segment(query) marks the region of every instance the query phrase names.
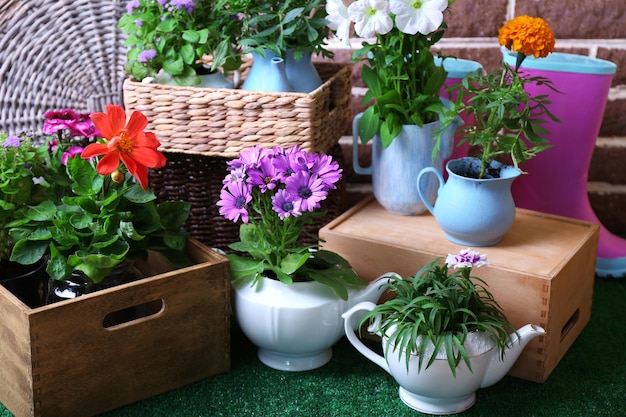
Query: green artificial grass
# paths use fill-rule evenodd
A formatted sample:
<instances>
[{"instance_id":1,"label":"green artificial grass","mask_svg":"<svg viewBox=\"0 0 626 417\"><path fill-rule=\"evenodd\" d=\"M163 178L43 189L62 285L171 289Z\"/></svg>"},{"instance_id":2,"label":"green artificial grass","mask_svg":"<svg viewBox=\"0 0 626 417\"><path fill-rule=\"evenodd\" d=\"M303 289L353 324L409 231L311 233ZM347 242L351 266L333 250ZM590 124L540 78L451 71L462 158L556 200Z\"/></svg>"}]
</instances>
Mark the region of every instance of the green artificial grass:
<instances>
[{"instance_id":1,"label":"green artificial grass","mask_svg":"<svg viewBox=\"0 0 626 417\"><path fill-rule=\"evenodd\" d=\"M330 417L419 416L423 415L404 405L398 396L398 386L391 376L359 354L344 338L335 346L332 361L318 370L296 373L277 371L265 366L258 361L255 348L235 326L232 332L232 366L230 371L158 396L106 413L106 417L172 416L191 417L285 416ZM496 385L477 391L477 403L462 416L551 417L626 417L626 319L626 279L596 279L591 321L544 384L539 384L507 376ZM12 415L0 406L0 416L7 417ZM68 386L68 395L72 395L72 389Z\"/></svg>"}]
</instances>

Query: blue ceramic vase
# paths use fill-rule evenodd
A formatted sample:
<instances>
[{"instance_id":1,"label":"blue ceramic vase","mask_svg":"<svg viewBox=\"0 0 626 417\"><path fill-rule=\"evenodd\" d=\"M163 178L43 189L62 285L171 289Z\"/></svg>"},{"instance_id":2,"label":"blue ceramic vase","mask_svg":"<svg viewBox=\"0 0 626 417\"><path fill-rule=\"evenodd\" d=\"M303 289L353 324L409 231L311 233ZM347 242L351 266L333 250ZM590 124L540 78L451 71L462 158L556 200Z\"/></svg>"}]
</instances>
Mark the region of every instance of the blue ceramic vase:
<instances>
[{"instance_id":1,"label":"blue ceramic vase","mask_svg":"<svg viewBox=\"0 0 626 417\"><path fill-rule=\"evenodd\" d=\"M265 50L265 56L255 52L252 53L253 59L253 63L247 76L242 86L242 90L251 90L271 92L291 92L292 90L287 78L284 60L274 54L270 50Z\"/></svg>"},{"instance_id":2,"label":"blue ceramic vase","mask_svg":"<svg viewBox=\"0 0 626 417\"><path fill-rule=\"evenodd\" d=\"M302 56L299 60L296 60L293 53L293 50L288 50L286 54L285 65L287 79L291 87L294 92L310 93L322 85L322 81L311 59L311 52L304 52Z\"/></svg>"},{"instance_id":3,"label":"blue ceramic vase","mask_svg":"<svg viewBox=\"0 0 626 417\"><path fill-rule=\"evenodd\" d=\"M520 175L520 171L514 167L494 161L491 165L491 169L499 169L499 178L478 179L466 175L471 172L479 172L480 160L474 157L465 157L449 161L446 166L448 178L446 183L441 172L433 167L424 168L417 177L417 189L427 208L433 215L448 240L464 246L492 246L500 241L513 224L515 216L515 206L511 191L512 182ZM430 203L430 181L433 177L439 182L435 206Z\"/></svg>"}]
</instances>

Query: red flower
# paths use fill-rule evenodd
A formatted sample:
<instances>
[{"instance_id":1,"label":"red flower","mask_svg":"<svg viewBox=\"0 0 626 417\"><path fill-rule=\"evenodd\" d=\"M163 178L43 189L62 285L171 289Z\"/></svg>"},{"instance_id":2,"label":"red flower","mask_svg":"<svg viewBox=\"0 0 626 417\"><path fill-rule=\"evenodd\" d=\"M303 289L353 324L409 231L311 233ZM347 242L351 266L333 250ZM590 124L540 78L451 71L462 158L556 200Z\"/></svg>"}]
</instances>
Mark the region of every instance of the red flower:
<instances>
[{"instance_id":1,"label":"red flower","mask_svg":"<svg viewBox=\"0 0 626 417\"><path fill-rule=\"evenodd\" d=\"M130 119L126 125L126 114L123 108L117 105L106 105L106 113L91 113L91 118L103 137L107 139L108 143L92 143L85 148L81 156L85 158L90 158L95 156L104 155L98 163L96 169L99 174L104 175L110 174L117 170L121 161L127 169L138 181L145 191L148 184L148 168L156 168L163 167L166 162L164 155L156 149L161 145L153 133L144 131L148 122L146 117L141 113L136 111L131 114Z\"/></svg>"}]
</instances>

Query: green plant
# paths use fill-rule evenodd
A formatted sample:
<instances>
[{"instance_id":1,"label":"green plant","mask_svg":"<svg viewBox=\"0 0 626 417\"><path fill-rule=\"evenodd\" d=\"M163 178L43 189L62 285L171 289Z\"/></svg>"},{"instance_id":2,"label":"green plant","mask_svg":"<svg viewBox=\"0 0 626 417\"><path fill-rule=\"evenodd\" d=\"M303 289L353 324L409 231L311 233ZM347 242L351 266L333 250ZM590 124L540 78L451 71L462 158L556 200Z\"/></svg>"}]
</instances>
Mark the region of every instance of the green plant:
<instances>
[{"instance_id":1,"label":"green plant","mask_svg":"<svg viewBox=\"0 0 626 417\"><path fill-rule=\"evenodd\" d=\"M94 283L100 282L119 264L144 256L148 249L163 253L174 266L184 266L188 262L183 252L188 234L181 228L189 215L190 203L169 201L157 204L155 194L147 188L147 168L164 166L165 158L157 149L159 143L153 134L143 131L148 121L140 112L134 112L127 124L125 111L119 106L107 106L107 113L96 113L91 115L98 129L92 134L105 137L83 148L69 137L56 136L43 146L47 158L42 175L38 180L44 197L40 203L21 208L14 221L8 224L11 237L16 241L10 260L26 265L35 263L44 257L48 258L47 273L56 280L68 279L74 271L80 271ZM52 120L61 121L57 133L62 133L63 127L72 130L75 120L59 118L53 111ZM70 111L61 111L63 115L76 115Z\"/></svg>"},{"instance_id":2,"label":"green plant","mask_svg":"<svg viewBox=\"0 0 626 417\"><path fill-rule=\"evenodd\" d=\"M372 320L379 320L380 326L376 332L389 338L393 343L393 350L397 350L399 357L405 352L418 355L420 369L427 358L426 369L432 364L440 350L444 350L453 375L462 359L471 371L471 363L464 344L469 332L484 332L491 336L502 357L510 340L509 333L516 330L506 318L500 307L486 287L486 283L479 278L470 276L472 267L479 267L487 263L485 255L481 255L477 252L465 249L455 256L449 254L444 265L439 265L443 258L439 258L425 265L415 275L404 278L391 275L388 287L391 292L392 298L378 305L360 318L360 327ZM426 351L431 342L434 350L429 359ZM410 355L406 354L407 368ZM450 268L456 269L450 273Z\"/></svg>"},{"instance_id":3,"label":"green plant","mask_svg":"<svg viewBox=\"0 0 626 417\"><path fill-rule=\"evenodd\" d=\"M529 84L543 85L556 91L549 79L540 76L527 78L520 75L518 70L526 55L544 57L554 49L554 38L548 24L540 18L533 18L526 16L519 16L507 22L500 30L499 42L503 47L512 48L519 55L514 69L503 61L498 70L485 75L479 74L471 74L464 78L461 83L448 89L449 93L458 92L454 107L455 114L463 115L475 122L460 127L461 137L459 144L468 143L481 161L481 169L476 178L492 177L499 175L489 171L490 163L497 158L508 158L513 165L522 172L520 165L551 146L544 136L549 132L540 125L545 121L541 116L546 115L554 121L559 121L549 110L550 101L548 95L531 96L527 90Z\"/></svg>"},{"instance_id":4,"label":"green plant","mask_svg":"<svg viewBox=\"0 0 626 417\"><path fill-rule=\"evenodd\" d=\"M211 56L211 70L215 71L220 66L226 71L235 70L241 66L241 57L236 44L241 22L232 15L236 13L227 0L131 0L127 6L127 13L120 18L118 25L128 36L125 45L129 48L127 54L127 70L138 80L155 76L161 69L172 76L173 81L180 85L194 85L200 83L197 74L202 64L201 60L206 56Z\"/></svg>"},{"instance_id":5,"label":"green plant","mask_svg":"<svg viewBox=\"0 0 626 417\"><path fill-rule=\"evenodd\" d=\"M353 61L367 63L362 68L362 78L368 90L363 99L364 104L371 104L362 115L358 130L362 142L366 143L378 134L384 147L388 147L400 132L403 124L421 125L446 118L445 104L440 97L440 91L448 75L442 65L437 65L431 49L444 35L447 26L443 19L443 13L455 0L425 0L407 5L406 1L396 0L371 2L364 0L356 0L346 7L342 0L328 0L326 7L331 27L340 39L349 44L350 25L354 24L355 33L362 38L373 38L375 42L364 41L361 48L353 53Z\"/></svg>"},{"instance_id":6,"label":"green plant","mask_svg":"<svg viewBox=\"0 0 626 417\"><path fill-rule=\"evenodd\" d=\"M33 144L31 136L26 134L15 136L2 132L0 136L0 261L8 260L12 251L14 242L9 234L9 230L6 226L20 217L20 209L36 200L38 188L33 179L41 175L43 167L43 156L40 149Z\"/></svg>"},{"instance_id":7,"label":"green plant","mask_svg":"<svg viewBox=\"0 0 626 417\"><path fill-rule=\"evenodd\" d=\"M348 299L347 288L366 286L366 282L358 278L347 261L337 254L329 251L317 250L317 245L302 245L298 241L304 230L304 226L312 221L313 217L321 215L315 211L341 177L341 170L337 162L327 155L312 154L295 147L286 150L280 147L269 149L256 146L242 151L237 159L231 161L218 204L220 215L235 222L242 220L240 228L240 241L233 243L228 247L248 255L228 254L231 264L231 279L257 283L265 276L275 278L288 285L295 281L317 281L329 286L343 299Z\"/></svg>"},{"instance_id":8,"label":"green plant","mask_svg":"<svg viewBox=\"0 0 626 417\"><path fill-rule=\"evenodd\" d=\"M299 60L305 52L316 53L326 57L332 57L333 53L325 49L325 40L328 36L330 31L327 25L326 14L322 3L318 0L309 1L305 0L289 0L277 3L254 0L241 0L241 18L243 26L241 38L238 43L248 52L254 51L265 57L265 50L269 50L279 57L286 58L286 50L293 50L295 59Z\"/></svg>"}]
</instances>

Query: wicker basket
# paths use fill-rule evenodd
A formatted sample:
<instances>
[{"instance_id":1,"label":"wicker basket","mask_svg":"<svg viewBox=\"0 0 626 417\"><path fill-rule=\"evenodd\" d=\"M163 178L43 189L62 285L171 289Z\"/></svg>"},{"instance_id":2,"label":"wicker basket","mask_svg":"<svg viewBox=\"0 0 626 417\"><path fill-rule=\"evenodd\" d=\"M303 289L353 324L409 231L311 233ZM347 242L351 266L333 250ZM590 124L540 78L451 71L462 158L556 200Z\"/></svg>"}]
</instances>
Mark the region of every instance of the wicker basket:
<instances>
[{"instance_id":1,"label":"wicker basket","mask_svg":"<svg viewBox=\"0 0 626 417\"><path fill-rule=\"evenodd\" d=\"M227 164L230 159L221 157L210 157L194 154L165 152L167 160L167 165L160 169L150 170L150 185L156 194L159 201L170 201L181 200L191 202L192 206L189 218L185 226L192 236L208 246L230 252L228 245L238 240L239 236L239 224L226 219L220 215L216 204L219 199L223 179L227 172ZM305 228L306 232L316 237L306 236L301 237L301 243L310 244L315 243L318 230L345 211L345 175L338 185L337 189L330 190L327 199L322 202L322 210L326 214L315 219L313 223ZM327 153L343 167L344 163L343 153L339 144L335 144Z\"/></svg>"},{"instance_id":2,"label":"wicker basket","mask_svg":"<svg viewBox=\"0 0 626 417\"><path fill-rule=\"evenodd\" d=\"M35 1L9 0L0 2L0 129L15 134L24 131L40 132L43 125L43 113L49 109L72 108L80 112L104 111L105 104L122 104L122 87L125 76L124 67L126 60L125 36L117 27L117 21L125 11L126 2L119 0L39 0Z\"/></svg>"},{"instance_id":3,"label":"wicker basket","mask_svg":"<svg viewBox=\"0 0 626 417\"><path fill-rule=\"evenodd\" d=\"M289 147L297 145L310 152L326 152L350 129L351 115L350 107L352 74L350 65L330 63L314 63L324 84L310 93L275 93L234 89L220 89L148 84L126 79L123 86L124 102L127 110L138 110L148 117L149 122L148 129L153 131L161 142L163 151L230 158L235 158L241 150L257 145L270 147L277 146Z\"/></svg>"}]
</instances>

